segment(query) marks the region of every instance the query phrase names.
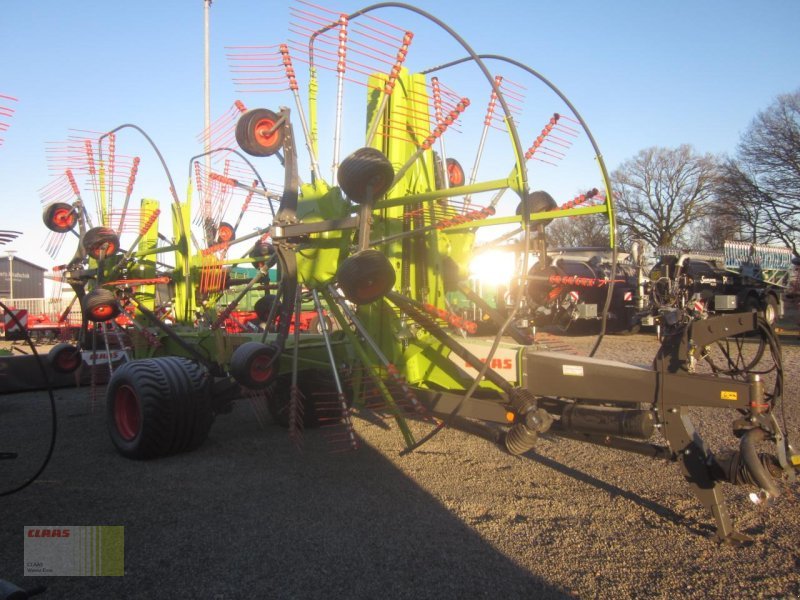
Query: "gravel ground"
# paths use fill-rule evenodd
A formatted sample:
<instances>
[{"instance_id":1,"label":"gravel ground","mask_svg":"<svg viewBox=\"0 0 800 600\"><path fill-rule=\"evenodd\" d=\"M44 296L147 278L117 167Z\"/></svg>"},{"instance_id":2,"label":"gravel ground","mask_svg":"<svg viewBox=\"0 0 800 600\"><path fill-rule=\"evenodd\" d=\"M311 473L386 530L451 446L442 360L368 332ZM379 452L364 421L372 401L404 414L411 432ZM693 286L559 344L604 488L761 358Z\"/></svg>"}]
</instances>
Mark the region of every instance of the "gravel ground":
<instances>
[{"instance_id":1,"label":"gravel ground","mask_svg":"<svg viewBox=\"0 0 800 600\"><path fill-rule=\"evenodd\" d=\"M401 438L393 423L365 414L355 416L355 427L364 443L358 452L332 453L327 429L306 433L302 453L292 446L283 430L271 424L258 403L240 402L232 414L218 418L207 443L195 452L146 463L119 458L107 437L100 399L92 403L87 390L57 390L59 436L52 462L40 479L26 490L0 500L0 577L29 587L40 582L50 586L43 598L544 598L800 598L800 502L797 483L783 485L783 494L768 506L754 506L746 499L747 488L724 487L736 528L757 538L755 544L741 549L714 543L714 521L690 492L676 465L557 438L544 437L533 453L512 458L486 440L448 428L414 453L400 458ZM126 542L124 578L23 578L23 525L95 525L125 525ZM30 474L45 453L48 428L46 393L0 396L0 450L25 449L19 460L0 462L0 483L6 488ZM598 356L640 364L650 363L658 345L652 334L606 338ZM784 347L787 418L791 434L798 435L800 346ZM730 416L696 411L699 427L712 446L730 445ZM585 354L593 337L571 337L566 342Z\"/></svg>"}]
</instances>

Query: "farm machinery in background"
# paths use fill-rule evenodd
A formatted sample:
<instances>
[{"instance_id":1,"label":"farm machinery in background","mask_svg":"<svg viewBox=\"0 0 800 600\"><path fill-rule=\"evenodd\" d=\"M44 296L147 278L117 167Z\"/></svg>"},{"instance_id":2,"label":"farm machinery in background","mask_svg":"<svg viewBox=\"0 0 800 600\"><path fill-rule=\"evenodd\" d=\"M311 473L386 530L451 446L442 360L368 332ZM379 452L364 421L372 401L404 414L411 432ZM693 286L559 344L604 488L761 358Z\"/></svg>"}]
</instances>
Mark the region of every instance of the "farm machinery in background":
<instances>
[{"instance_id":1,"label":"farm machinery in background","mask_svg":"<svg viewBox=\"0 0 800 600\"><path fill-rule=\"evenodd\" d=\"M668 330L681 324L719 314L757 311L772 327L784 313L784 295L791 290L793 267L791 249L727 240L720 252L660 248L656 250L657 262L647 266L643 242L635 241L630 253L617 252L614 262L614 251L608 248L584 247L549 249L544 264L533 257L525 289L528 310L516 313L519 320L539 326L556 326L564 332L579 323L597 323L604 318L608 319L610 333L636 333L643 326L654 326ZM481 304L505 314L514 306L508 304L514 294L508 293L519 283L509 276L505 286L494 287L496 297L486 298ZM519 265L521 261L518 242L506 246L507 254ZM480 309L473 303L465 311ZM607 294L613 280L613 292Z\"/></svg>"},{"instance_id":2,"label":"farm machinery in background","mask_svg":"<svg viewBox=\"0 0 800 600\"><path fill-rule=\"evenodd\" d=\"M713 314L758 311L772 327L784 313L784 296L790 287L794 268L791 249L726 240L722 252L694 252L683 250L662 248L657 250L658 260L649 273L649 314L642 315L642 323L646 325L658 324L672 327L689 319L701 319Z\"/></svg>"},{"instance_id":3,"label":"farm machinery in background","mask_svg":"<svg viewBox=\"0 0 800 600\"><path fill-rule=\"evenodd\" d=\"M154 458L199 447L215 419L241 397L260 398L296 442L305 426L332 424L335 442L354 449L359 440L350 417L351 406L381 410L394 417L408 453L448 425L479 433L519 455L534 449L540 435L549 434L677 462L695 494L715 517L719 540L739 542L719 487L724 482L755 485L761 498L779 496L778 476L794 479L797 460L776 417L783 386L780 349L769 325L753 312L684 323L665 339L650 368L550 351L526 328L514 326L518 315L545 302L524 288L555 275L522 262L508 314L494 314L498 335L478 351L460 336L474 325L448 309L447 294L465 288L477 230L497 231L494 245L519 234L525 257L538 256L538 265L550 265L545 228L553 218L604 215L610 223L609 258L617 269L611 196L608 192L559 206L549 193L530 190L528 173L562 153L549 143L582 135L608 189L603 157L578 112L559 90L523 63L497 55L480 55L437 18L408 5L387 2L346 15L307 6L291 10L308 32L305 46L290 43L231 56L248 81L278 81L293 108L238 110L232 132L243 153L226 145L210 153L225 166L211 170L200 167L201 154L191 159L188 190L182 200L162 157L148 138L169 179L169 205L145 198L134 212L130 202L139 161L115 152L121 133L144 132L130 124L77 144L96 201L93 215L70 171L46 193L45 222L54 233L47 246L56 247L74 231L80 239L76 253L59 267L83 315L79 346L59 345L49 354L53 369L77 369L80 347L119 348L126 358L113 366L106 392L107 425L116 450L129 458ZM435 67L410 70L412 34L372 15L387 8L427 20L451 35L458 58ZM688 415L692 406L737 411L732 433L740 439L738 448L711 451L700 438ZM504 71L542 83L562 100L564 112L530 117L513 97L520 88ZM244 299L257 295L259 325L232 334L223 326ZM485 111L444 84L454 72L456 81L483 82L475 93L487 102ZM476 146L469 175L449 153L459 135ZM305 304L326 324L310 332L294 326ZM242 265L256 269L246 282L231 277L231 270ZM113 319L133 306L132 326L122 330ZM267 185L259 173L265 169L280 174L282 185ZM362 54L377 38L394 50ZM306 82L295 71L295 59L310 66ZM500 216L497 209L509 201L515 214ZM123 190L122 208L113 202L115 187ZM330 177L323 175L323 158L332 162ZM319 141L329 134L333 147L323 150ZM350 65L347 58L360 47L362 55ZM526 151L521 140L532 135L534 141ZM603 290L613 294L613 278ZM259 170L246 155L259 158ZM760 452L771 441L772 454Z\"/></svg>"}]
</instances>

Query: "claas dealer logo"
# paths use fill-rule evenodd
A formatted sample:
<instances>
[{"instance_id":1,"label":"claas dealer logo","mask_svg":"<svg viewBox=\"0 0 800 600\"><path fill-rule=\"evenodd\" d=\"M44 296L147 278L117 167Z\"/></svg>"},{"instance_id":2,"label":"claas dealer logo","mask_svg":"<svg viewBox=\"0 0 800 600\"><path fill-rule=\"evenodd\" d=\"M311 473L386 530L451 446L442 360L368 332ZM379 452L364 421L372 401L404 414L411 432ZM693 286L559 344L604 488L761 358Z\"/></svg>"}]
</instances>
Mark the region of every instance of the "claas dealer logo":
<instances>
[{"instance_id":1,"label":"claas dealer logo","mask_svg":"<svg viewBox=\"0 0 800 600\"><path fill-rule=\"evenodd\" d=\"M66 538L70 537L70 529L61 529L55 528L51 529L47 528L48 529L27 529L27 538Z\"/></svg>"},{"instance_id":2,"label":"claas dealer logo","mask_svg":"<svg viewBox=\"0 0 800 600\"><path fill-rule=\"evenodd\" d=\"M490 365L491 368L497 370L508 369L512 369L514 366L514 361L510 358L492 358ZM482 363L486 363L487 359L485 357L479 359ZM471 368L470 364L464 361L464 367Z\"/></svg>"}]
</instances>

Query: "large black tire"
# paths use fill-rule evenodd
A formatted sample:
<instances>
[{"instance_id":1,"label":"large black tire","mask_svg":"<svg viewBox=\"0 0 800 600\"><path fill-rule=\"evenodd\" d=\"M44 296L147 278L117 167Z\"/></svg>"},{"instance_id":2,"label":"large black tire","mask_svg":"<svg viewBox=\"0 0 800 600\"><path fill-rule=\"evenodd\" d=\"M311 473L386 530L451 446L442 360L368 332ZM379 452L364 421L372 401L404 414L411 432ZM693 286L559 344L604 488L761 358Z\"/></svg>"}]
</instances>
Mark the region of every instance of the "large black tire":
<instances>
[{"instance_id":1,"label":"large black tire","mask_svg":"<svg viewBox=\"0 0 800 600\"><path fill-rule=\"evenodd\" d=\"M246 112L240 117L237 123L235 134L237 142L244 152L253 156L262 157L271 156L280 150L283 145L284 133L282 125L270 133L279 119L279 115L269 109L254 109Z\"/></svg>"},{"instance_id":2,"label":"large black tire","mask_svg":"<svg viewBox=\"0 0 800 600\"><path fill-rule=\"evenodd\" d=\"M81 365L83 361L80 349L69 343L64 342L56 345L48 352L48 361L53 371L60 374L67 374L76 371Z\"/></svg>"},{"instance_id":3,"label":"large black tire","mask_svg":"<svg viewBox=\"0 0 800 600\"><path fill-rule=\"evenodd\" d=\"M120 245L119 238L113 229L106 227L96 227L89 230L85 233L81 243L88 255L98 260L102 253L107 258L114 255L119 249Z\"/></svg>"},{"instance_id":4,"label":"large black tire","mask_svg":"<svg viewBox=\"0 0 800 600\"><path fill-rule=\"evenodd\" d=\"M77 223L77 212L72 205L61 202L57 202L46 207L43 213L43 222L49 230L60 233L65 233L72 230Z\"/></svg>"},{"instance_id":5,"label":"large black tire","mask_svg":"<svg viewBox=\"0 0 800 600\"><path fill-rule=\"evenodd\" d=\"M373 249L367 249L358 252L347 258L340 266L337 273L338 282L346 298L356 304L368 304L381 298L392 289L396 279L396 275L388 258L378 251Z\"/></svg>"},{"instance_id":6,"label":"large black tire","mask_svg":"<svg viewBox=\"0 0 800 600\"><path fill-rule=\"evenodd\" d=\"M208 372L200 364L181 357L161 357L131 361L124 364L115 371L108 385L106 411L108 428L112 442L121 455L134 459L150 459L195 449L205 441L213 421Z\"/></svg>"},{"instance_id":7,"label":"large black tire","mask_svg":"<svg viewBox=\"0 0 800 600\"><path fill-rule=\"evenodd\" d=\"M298 373L298 387L301 394L303 410L303 428L313 428L325 423L335 422L341 419L341 409L338 404L338 397L334 379L330 371L322 369L312 369ZM289 406L291 390L291 373L286 373L278 377L268 391L267 399L268 409L275 423L283 427L289 427ZM348 408L352 405L352 391L349 385L349 378L342 374L341 378L346 401Z\"/></svg>"},{"instance_id":8,"label":"large black tire","mask_svg":"<svg viewBox=\"0 0 800 600\"><path fill-rule=\"evenodd\" d=\"M95 322L104 322L117 317L121 312L115 294L109 290L102 288L98 288L88 293L83 299L82 303L84 312L88 320Z\"/></svg>"},{"instance_id":9,"label":"large black tire","mask_svg":"<svg viewBox=\"0 0 800 600\"><path fill-rule=\"evenodd\" d=\"M253 341L241 345L232 353L230 365L230 374L239 384L250 389L264 389L274 380L278 373L279 361L275 356L280 352L276 346Z\"/></svg>"},{"instance_id":10,"label":"large black tire","mask_svg":"<svg viewBox=\"0 0 800 600\"><path fill-rule=\"evenodd\" d=\"M558 205L551 195L544 191L536 191L530 193L521 201L516 210L516 215L523 215L523 206L527 206L529 215L541 212L546 212L555 209ZM535 223L540 223L545 226L553 220L551 219L540 220Z\"/></svg>"},{"instance_id":11,"label":"large black tire","mask_svg":"<svg viewBox=\"0 0 800 600\"><path fill-rule=\"evenodd\" d=\"M387 193L394 178L394 170L391 163L385 155L377 149L369 147L364 147L357 150L344 159L340 165L337 173L338 183L350 201L360 204L372 204Z\"/></svg>"}]
</instances>

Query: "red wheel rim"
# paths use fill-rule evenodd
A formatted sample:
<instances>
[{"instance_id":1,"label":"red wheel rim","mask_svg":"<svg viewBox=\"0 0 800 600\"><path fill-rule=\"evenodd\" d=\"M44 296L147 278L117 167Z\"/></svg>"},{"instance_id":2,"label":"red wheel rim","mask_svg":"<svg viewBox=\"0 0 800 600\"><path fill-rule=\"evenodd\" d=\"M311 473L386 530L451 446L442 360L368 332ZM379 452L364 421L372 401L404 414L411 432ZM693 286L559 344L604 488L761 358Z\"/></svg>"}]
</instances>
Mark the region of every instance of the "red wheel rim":
<instances>
[{"instance_id":1,"label":"red wheel rim","mask_svg":"<svg viewBox=\"0 0 800 600\"><path fill-rule=\"evenodd\" d=\"M74 370L79 366L80 354L75 348L65 348L57 353L55 357L54 362L57 368L62 371L69 372Z\"/></svg>"},{"instance_id":2,"label":"red wheel rim","mask_svg":"<svg viewBox=\"0 0 800 600\"><path fill-rule=\"evenodd\" d=\"M263 383L269 380L273 374L272 357L267 354L258 354L252 361L250 365L250 377L254 383Z\"/></svg>"},{"instance_id":3,"label":"red wheel rim","mask_svg":"<svg viewBox=\"0 0 800 600\"><path fill-rule=\"evenodd\" d=\"M265 148L269 148L277 143L279 135L279 129L271 130L275 127L275 123L272 119L264 118L257 122L254 129L256 143Z\"/></svg>"},{"instance_id":4,"label":"red wheel rim","mask_svg":"<svg viewBox=\"0 0 800 600\"><path fill-rule=\"evenodd\" d=\"M371 279L367 281L362 285L357 288L356 295L361 301L372 299L377 295L381 295L385 292L386 282L379 278L377 279Z\"/></svg>"},{"instance_id":5,"label":"red wheel rim","mask_svg":"<svg viewBox=\"0 0 800 600\"><path fill-rule=\"evenodd\" d=\"M448 158L447 164L447 168L448 178L450 186L456 187L463 185L464 181L464 174L463 170L460 165L456 162Z\"/></svg>"},{"instance_id":6,"label":"red wheel rim","mask_svg":"<svg viewBox=\"0 0 800 600\"><path fill-rule=\"evenodd\" d=\"M104 252L104 256L108 257L112 255L116 252L117 246L111 242L107 242L95 248L91 253L93 258L99 258L102 252Z\"/></svg>"},{"instance_id":7,"label":"red wheel rim","mask_svg":"<svg viewBox=\"0 0 800 600\"><path fill-rule=\"evenodd\" d=\"M114 417L117 430L122 438L127 441L131 441L139 434L141 426L141 420L139 400L135 392L130 386L122 385L116 391L114 399Z\"/></svg>"},{"instance_id":8,"label":"red wheel rim","mask_svg":"<svg viewBox=\"0 0 800 600\"><path fill-rule=\"evenodd\" d=\"M218 237L221 242L227 242L233 239L234 235L233 228L227 225L225 226L221 226L218 231Z\"/></svg>"},{"instance_id":9,"label":"red wheel rim","mask_svg":"<svg viewBox=\"0 0 800 600\"><path fill-rule=\"evenodd\" d=\"M75 224L75 217L73 209L61 208L54 211L52 218L52 222L56 227L69 229Z\"/></svg>"},{"instance_id":10,"label":"red wheel rim","mask_svg":"<svg viewBox=\"0 0 800 600\"><path fill-rule=\"evenodd\" d=\"M105 304L94 307L90 310L90 314L94 317L98 319L110 318L113 315L114 309L113 305L109 304Z\"/></svg>"}]
</instances>

